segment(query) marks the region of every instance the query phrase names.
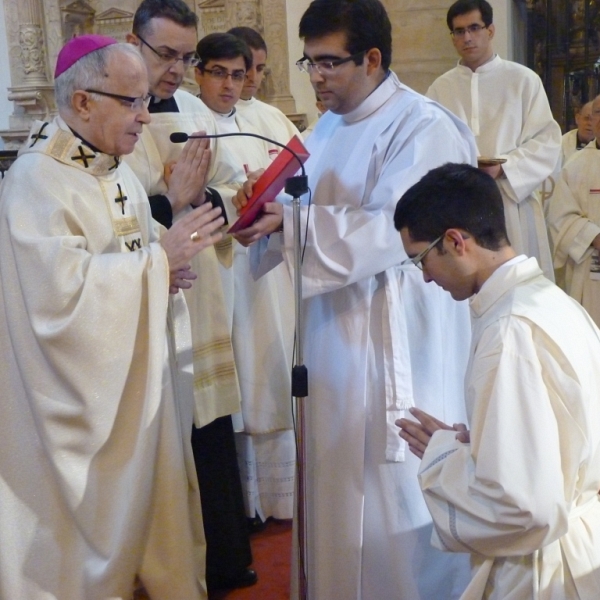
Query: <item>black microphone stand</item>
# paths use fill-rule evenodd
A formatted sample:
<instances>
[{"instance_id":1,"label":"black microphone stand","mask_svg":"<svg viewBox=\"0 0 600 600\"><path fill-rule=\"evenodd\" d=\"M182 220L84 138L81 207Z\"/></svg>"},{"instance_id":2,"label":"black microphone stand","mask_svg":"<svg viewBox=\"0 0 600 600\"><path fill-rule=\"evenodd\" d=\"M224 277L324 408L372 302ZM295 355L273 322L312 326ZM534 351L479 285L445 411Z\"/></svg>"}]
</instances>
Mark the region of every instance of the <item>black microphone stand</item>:
<instances>
[{"instance_id":1,"label":"black microphone stand","mask_svg":"<svg viewBox=\"0 0 600 600\"><path fill-rule=\"evenodd\" d=\"M307 600L306 551L306 531L305 486L306 476L305 467L306 457L305 434L305 408L303 400L308 396L308 372L303 360L302 299L302 250L300 210L301 206L300 197L308 191L308 180L305 175L292 177L287 180L284 188L286 193L292 196L294 252L294 283L295 305L295 341L294 364L292 368L292 395L294 399L294 409L296 416L296 427L295 431L297 454L297 472L296 489L298 552L298 586L299 600Z\"/></svg>"}]
</instances>

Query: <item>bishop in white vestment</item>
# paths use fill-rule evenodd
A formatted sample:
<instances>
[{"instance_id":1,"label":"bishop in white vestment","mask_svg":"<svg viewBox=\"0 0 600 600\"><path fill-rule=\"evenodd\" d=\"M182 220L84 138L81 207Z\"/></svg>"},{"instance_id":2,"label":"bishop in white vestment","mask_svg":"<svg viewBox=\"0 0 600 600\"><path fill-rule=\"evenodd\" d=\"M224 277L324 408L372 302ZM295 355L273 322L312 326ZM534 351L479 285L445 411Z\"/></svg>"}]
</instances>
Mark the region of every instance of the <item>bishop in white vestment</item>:
<instances>
[{"instance_id":1,"label":"bishop in white vestment","mask_svg":"<svg viewBox=\"0 0 600 600\"><path fill-rule=\"evenodd\" d=\"M2 183L0 199L0 233L1 261L0 328L2 403L0 467L0 597L12 600L131 599L136 574L153 599L185 600L206 598L199 582L204 578L204 540L197 483L189 438L193 415L190 321L182 294L169 297L169 263L158 240L159 226L152 220L146 194L132 171L117 158L89 148L60 118L50 123L36 122L24 148Z\"/></svg>"}]
</instances>

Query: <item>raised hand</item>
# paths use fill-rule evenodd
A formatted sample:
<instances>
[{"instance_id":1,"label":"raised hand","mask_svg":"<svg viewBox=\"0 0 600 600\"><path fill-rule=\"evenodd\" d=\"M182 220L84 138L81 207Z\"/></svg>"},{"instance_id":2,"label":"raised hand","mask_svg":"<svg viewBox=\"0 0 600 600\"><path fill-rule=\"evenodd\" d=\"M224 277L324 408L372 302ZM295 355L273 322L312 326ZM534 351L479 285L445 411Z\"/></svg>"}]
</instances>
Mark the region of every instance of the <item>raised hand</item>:
<instances>
[{"instance_id":1,"label":"raised hand","mask_svg":"<svg viewBox=\"0 0 600 600\"><path fill-rule=\"evenodd\" d=\"M189 270L189 260L202 250L212 245L221 239L222 235L218 230L224 223L220 208L212 208L210 203L206 203L175 222L171 228L164 233L160 240L161 244L167 255L171 277L171 285L176 285L176 281L181 278L181 271Z\"/></svg>"}]
</instances>

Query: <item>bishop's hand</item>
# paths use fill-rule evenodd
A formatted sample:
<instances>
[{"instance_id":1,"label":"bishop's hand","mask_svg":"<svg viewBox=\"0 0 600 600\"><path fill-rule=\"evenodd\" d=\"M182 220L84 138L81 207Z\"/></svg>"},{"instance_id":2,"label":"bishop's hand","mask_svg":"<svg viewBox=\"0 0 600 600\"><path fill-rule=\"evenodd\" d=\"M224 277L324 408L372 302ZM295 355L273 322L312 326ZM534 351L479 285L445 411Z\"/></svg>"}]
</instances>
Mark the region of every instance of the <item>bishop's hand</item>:
<instances>
[{"instance_id":1,"label":"bishop's hand","mask_svg":"<svg viewBox=\"0 0 600 600\"><path fill-rule=\"evenodd\" d=\"M162 246L168 258L170 274L170 283L172 287L185 288L190 286L185 284L180 285L184 280L189 281L194 278L184 275L189 269L189 260L202 250L214 244L222 238L222 234L218 231L224 223L220 208L212 208L211 203L206 203L175 222L171 228L164 233L160 240Z\"/></svg>"}]
</instances>

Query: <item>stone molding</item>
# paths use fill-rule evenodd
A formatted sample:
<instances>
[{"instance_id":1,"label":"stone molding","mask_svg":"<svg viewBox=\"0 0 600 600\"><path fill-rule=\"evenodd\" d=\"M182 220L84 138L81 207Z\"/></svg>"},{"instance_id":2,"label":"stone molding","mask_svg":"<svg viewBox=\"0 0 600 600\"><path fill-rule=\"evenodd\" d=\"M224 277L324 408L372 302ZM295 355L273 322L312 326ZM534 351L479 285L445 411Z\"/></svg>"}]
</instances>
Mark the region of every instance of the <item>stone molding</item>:
<instances>
[{"instance_id":1,"label":"stone molding","mask_svg":"<svg viewBox=\"0 0 600 600\"><path fill-rule=\"evenodd\" d=\"M68 38L85 33L99 33L123 40L131 28L134 13L141 0L3 0L9 55L11 85L7 96L15 105L14 113L9 117L9 130L0 132L7 150L17 149L26 137L33 120L51 118L56 112L53 90L53 69L60 49ZM268 69L260 98L297 118L295 101L290 92L290 79L288 54L286 0L185 0L200 17L199 36L215 31L225 31L231 27L243 25L255 28L264 36L269 48Z\"/></svg>"}]
</instances>

